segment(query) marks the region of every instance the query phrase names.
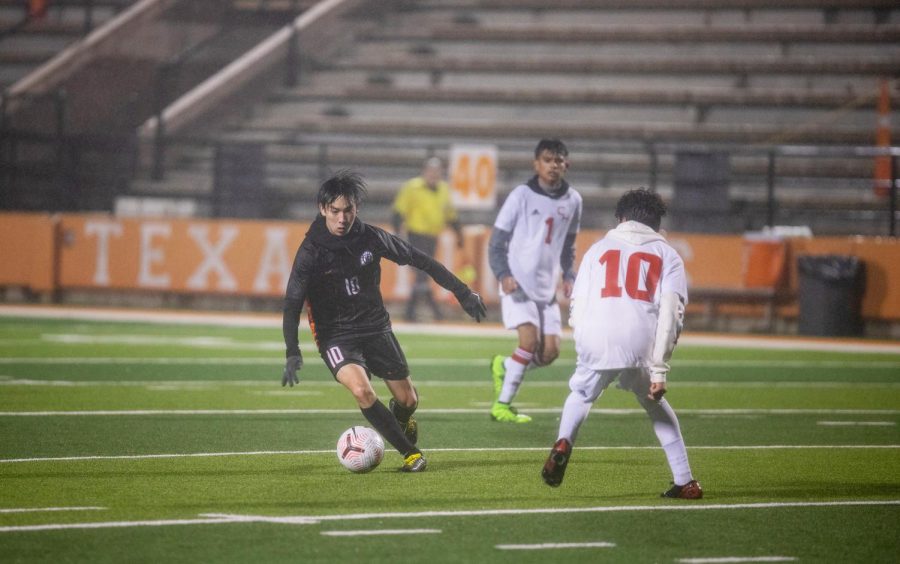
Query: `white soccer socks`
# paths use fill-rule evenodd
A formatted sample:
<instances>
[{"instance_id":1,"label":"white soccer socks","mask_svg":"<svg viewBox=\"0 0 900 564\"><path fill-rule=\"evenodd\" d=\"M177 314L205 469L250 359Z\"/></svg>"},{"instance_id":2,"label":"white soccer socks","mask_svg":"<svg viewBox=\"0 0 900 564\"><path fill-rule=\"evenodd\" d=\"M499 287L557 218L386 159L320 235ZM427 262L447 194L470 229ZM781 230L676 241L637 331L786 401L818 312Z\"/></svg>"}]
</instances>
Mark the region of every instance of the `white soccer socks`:
<instances>
[{"instance_id":1,"label":"white soccer socks","mask_svg":"<svg viewBox=\"0 0 900 564\"><path fill-rule=\"evenodd\" d=\"M693 479L685 446L676 414L664 398L657 402L642 399L641 403L652 420L654 431L665 453L673 475L674 484L685 485Z\"/></svg>"},{"instance_id":2,"label":"white soccer socks","mask_svg":"<svg viewBox=\"0 0 900 564\"><path fill-rule=\"evenodd\" d=\"M504 360L505 375L502 389L498 401L502 403L510 404L516 395L519 388L524 378L524 374L533 357L533 354L518 347L512 355Z\"/></svg>"},{"instance_id":3,"label":"white soccer socks","mask_svg":"<svg viewBox=\"0 0 900 564\"><path fill-rule=\"evenodd\" d=\"M572 391L565 401L560 421L559 433L557 439L566 438L573 446L581 425L587 418L593 402L589 401L585 396L578 392Z\"/></svg>"}]
</instances>

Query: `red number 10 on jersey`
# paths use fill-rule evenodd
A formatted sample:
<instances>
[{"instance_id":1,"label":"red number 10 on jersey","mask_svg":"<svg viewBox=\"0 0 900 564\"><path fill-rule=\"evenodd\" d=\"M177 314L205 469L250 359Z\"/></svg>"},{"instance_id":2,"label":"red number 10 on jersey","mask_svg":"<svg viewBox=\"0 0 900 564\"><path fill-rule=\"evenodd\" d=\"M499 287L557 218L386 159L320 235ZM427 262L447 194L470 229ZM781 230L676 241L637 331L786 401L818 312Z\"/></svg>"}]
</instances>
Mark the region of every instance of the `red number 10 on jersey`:
<instances>
[{"instance_id":1,"label":"red number 10 on jersey","mask_svg":"<svg viewBox=\"0 0 900 564\"><path fill-rule=\"evenodd\" d=\"M633 299L652 302L662 271L662 258L656 255L642 252L637 252L629 255L625 273L624 288L627 295ZM599 258L599 263L605 266L605 282L601 292L601 297L622 297L622 287L620 279L621 251L617 249L609 249Z\"/></svg>"}]
</instances>

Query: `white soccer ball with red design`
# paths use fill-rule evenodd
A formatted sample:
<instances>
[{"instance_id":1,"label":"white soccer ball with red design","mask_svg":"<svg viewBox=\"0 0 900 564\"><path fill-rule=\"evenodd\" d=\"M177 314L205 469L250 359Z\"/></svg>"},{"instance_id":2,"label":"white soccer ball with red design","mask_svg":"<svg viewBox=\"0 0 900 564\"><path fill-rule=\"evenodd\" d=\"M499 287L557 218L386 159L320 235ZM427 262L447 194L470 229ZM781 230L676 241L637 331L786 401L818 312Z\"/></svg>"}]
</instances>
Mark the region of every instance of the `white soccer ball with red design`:
<instances>
[{"instance_id":1,"label":"white soccer ball with red design","mask_svg":"<svg viewBox=\"0 0 900 564\"><path fill-rule=\"evenodd\" d=\"M349 470L356 473L368 472L378 466L384 457L384 443L382 437L373 429L363 426L353 426L342 433L337 442L336 451L337 456L342 465Z\"/></svg>"}]
</instances>

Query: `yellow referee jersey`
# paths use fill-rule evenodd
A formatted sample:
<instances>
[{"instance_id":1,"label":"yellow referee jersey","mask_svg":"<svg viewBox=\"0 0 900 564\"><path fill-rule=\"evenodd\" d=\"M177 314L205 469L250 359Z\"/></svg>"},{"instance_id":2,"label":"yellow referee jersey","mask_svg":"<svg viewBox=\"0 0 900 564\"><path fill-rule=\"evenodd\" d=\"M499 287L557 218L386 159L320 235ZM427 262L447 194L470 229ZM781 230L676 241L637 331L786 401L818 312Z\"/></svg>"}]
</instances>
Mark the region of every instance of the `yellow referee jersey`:
<instances>
[{"instance_id":1,"label":"yellow referee jersey","mask_svg":"<svg viewBox=\"0 0 900 564\"><path fill-rule=\"evenodd\" d=\"M394 203L394 211L403 217L408 232L432 236L438 236L445 228L448 223L454 222L457 218L457 213L451 202L449 186L445 181L439 181L435 190L428 187L424 179L420 176L407 181L402 185Z\"/></svg>"}]
</instances>

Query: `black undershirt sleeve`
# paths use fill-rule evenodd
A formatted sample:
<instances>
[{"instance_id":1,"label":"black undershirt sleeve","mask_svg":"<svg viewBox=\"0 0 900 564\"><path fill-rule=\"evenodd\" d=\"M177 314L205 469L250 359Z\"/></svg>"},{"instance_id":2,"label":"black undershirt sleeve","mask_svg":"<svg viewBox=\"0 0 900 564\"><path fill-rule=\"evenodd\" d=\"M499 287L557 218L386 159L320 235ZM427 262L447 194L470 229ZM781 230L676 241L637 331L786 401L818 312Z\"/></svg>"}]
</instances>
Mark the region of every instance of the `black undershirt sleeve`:
<instances>
[{"instance_id":1,"label":"black undershirt sleeve","mask_svg":"<svg viewBox=\"0 0 900 564\"><path fill-rule=\"evenodd\" d=\"M286 357L299 355L299 323L301 311L306 298L311 270L312 257L307 249L301 246L297 252L285 292L282 329L286 350Z\"/></svg>"},{"instance_id":2,"label":"black undershirt sleeve","mask_svg":"<svg viewBox=\"0 0 900 564\"><path fill-rule=\"evenodd\" d=\"M303 302L286 298L284 301L283 314L283 335L286 348L286 357L295 356L299 356L299 319L302 309Z\"/></svg>"}]
</instances>

